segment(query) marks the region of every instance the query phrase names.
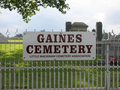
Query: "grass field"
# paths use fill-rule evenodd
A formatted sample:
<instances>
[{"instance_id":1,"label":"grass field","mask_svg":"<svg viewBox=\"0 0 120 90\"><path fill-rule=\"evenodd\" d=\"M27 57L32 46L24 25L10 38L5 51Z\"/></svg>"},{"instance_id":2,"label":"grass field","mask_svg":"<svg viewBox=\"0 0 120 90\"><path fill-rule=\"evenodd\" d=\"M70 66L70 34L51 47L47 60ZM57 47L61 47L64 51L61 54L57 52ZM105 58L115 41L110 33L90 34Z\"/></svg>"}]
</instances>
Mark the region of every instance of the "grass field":
<instances>
[{"instance_id":1,"label":"grass field","mask_svg":"<svg viewBox=\"0 0 120 90\"><path fill-rule=\"evenodd\" d=\"M1 70L2 76L2 88L4 89L6 84L6 88L9 88L9 83L11 83L11 88L15 88L13 87L20 88L27 88L28 82L29 84L29 88L32 88L32 81L33 83L33 88L36 88L37 86L36 82L38 82L38 88L46 88L44 87L50 88L48 87L54 88L54 84L55 82L55 87L58 88L58 85L61 89L62 87L67 88L67 80L68 82L68 86L69 88L74 87L72 88L78 87L82 87L80 88L87 87L96 87L98 84L98 87L104 87L105 85L105 68L85 68L87 69L81 68L67 68L67 66L92 66L92 65L96 66L97 64L97 59L93 61L24 61L22 55L23 45L21 44L0 44L0 57L1 67L35 67L37 68L37 66L40 67L44 67L44 68L34 69L3 69ZM113 68L115 69L110 69L110 86L113 87L117 87L117 84L120 86L120 81L117 83L117 74L119 74L119 79L120 77L120 69ZM22 42L22 40L10 40L10 42ZM64 68L60 68L59 67L63 67L64 65ZM49 68L46 69L45 67L49 67ZM52 68L53 67L58 67L58 68ZM101 58L100 56L96 58ZM15 85L14 87L14 83L15 81ZM62 85L64 82L64 86ZM101 77L102 74L102 79ZM33 77L33 82L32 80ZM24 86L23 84L24 81ZM68 78L67 76L68 74ZM71 78L72 76L72 80ZM59 79L59 83L58 81ZM84 84L85 82L85 86ZM101 84L102 82L102 86ZM51 66L51 69L50 67Z\"/></svg>"}]
</instances>

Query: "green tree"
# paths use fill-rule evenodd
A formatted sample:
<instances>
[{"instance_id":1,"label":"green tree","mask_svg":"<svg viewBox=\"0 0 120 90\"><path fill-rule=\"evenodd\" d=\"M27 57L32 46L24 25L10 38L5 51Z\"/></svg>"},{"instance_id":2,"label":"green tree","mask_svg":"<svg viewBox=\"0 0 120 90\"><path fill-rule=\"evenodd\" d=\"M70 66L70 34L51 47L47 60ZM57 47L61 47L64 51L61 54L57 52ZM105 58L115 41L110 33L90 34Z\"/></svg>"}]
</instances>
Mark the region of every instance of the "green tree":
<instances>
[{"instance_id":1,"label":"green tree","mask_svg":"<svg viewBox=\"0 0 120 90\"><path fill-rule=\"evenodd\" d=\"M23 35L21 34L16 34L15 38L16 37L23 37Z\"/></svg>"},{"instance_id":2,"label":"green tree","mask_svg":"<svg viewBox=\"0 0 120 90\"><path fill-rule=\"evenodd\" d=\"M17 11L21 16L22 14L22 18L27 24L29 20L30 22L30 17L34 15L36 15L36 11L39 11L40 9L39 7L41 6L45 8L49 7L56 8L63 14L65 14L67 9L70 9L68 4L65 3L66 0L0 0L0 8L9 9L11 11L17 9Z\"/></svg>"}]
</instances>

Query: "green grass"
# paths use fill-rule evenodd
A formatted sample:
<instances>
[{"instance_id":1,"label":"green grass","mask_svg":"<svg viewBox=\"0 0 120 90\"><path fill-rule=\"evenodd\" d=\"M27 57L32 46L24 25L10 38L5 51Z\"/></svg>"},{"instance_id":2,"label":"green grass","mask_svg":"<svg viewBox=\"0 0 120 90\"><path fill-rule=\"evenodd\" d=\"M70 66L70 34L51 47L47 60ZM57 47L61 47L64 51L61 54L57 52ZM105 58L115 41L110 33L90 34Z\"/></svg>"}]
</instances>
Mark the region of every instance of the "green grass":
<instances>
[{"instance_id":1,"label":"green grass","mask_svg":"<svg viewBox=\"0 0 120 90\"><path fill-rule=\"evenodd\" d=\"M105 69L103 68L93 68L95 69L89 68L85 68L87 69L81 68L65 68L68 66L86 66L88 65L88 61L68 61L68 64L67 61L46 61L46 64L45 61L24 61L22 55L23 45L21 44L0 44L0 57L1 67L15 67L32 67L33 64L33 67L39 66L37 67L49 67L48 69L42 68L38 69L38 76L36 70L37 69L28 69L30 70L24 69L3 69L1 70L2 76L2 89L4 89L5 87L5 72L6 74L6 88L8 88L9 90L9 83L10 81L11 83L11 88L14 88L14 76L15 78L15 82L16 82L15 86L16 88L20 87L21 89L24 88L22 87L27 88L27 83L29 82L29 88L32 88L32 82L33 82L34 88L36 88L36 82L38 81L38 88L41 88L41 81L42 83L42 88L45 88L45 84L48 89L51 86L51 88L54 88L54 82L57 89L58 87L58 74L60 75L59 80L60 78L59 84L60 88L65 87L63 88L67 88L67 78L68 78L68 87L71 88L71 87L75 88L77 86L74 84L78 83L77 84L78 89L81 85L81 88L83 88L85 83L85 88L92 87L92 82L94 82L93 88L94 87L96 87L98 82L98 87L101 87L101 82L102 80L102 87L105 87ZM117 73L119 74L119 79L120 77L120 69L116 70L118 69L110 69L110 86L113 87L117 87ZM92 65L96 65L97 59L93 61L89 61L89 65L92 66ZM62 67L64 66L64 68L58 68L54 69L53 67L52 69L48 66L55 67L53 66L59 67L57 66ZM17 42L23 42L22 41L14 40L13 41ZM24 87L23 84L23 78L24 78L24 84L25 82ZM11 73L11 81L10 80L10 78L9 77ZM19 76L20 78L20 85L19 82ZM28 77L29 79L29 81L28 82L27 79ZM36 80L37 76L38 78L38 80ZM64 81L63 78L63 74L64 76ZM101 75L102 75L102 79L101 80ZM54 81L54 76L55 78L55 82ZM46 80L46 85L45 82L45 78ZM64 83L64 86L61 85ZM100 56L97 58L101 58ZM68 77L67 77L67 73L68 73ZM23 73L25 76L23 77ZM51 77L50 79L50 75L51 73ZM33 77L33 81L32 81L32 77ZM120 83L119 81L119 85L120 87ZM12 39L11 41L9 42L12 42ZM45 76L45 74L46 75L46 79ZM80 76L81 73L81 78ZM98 74L98 79L97 77ZM72 81L71 79L72 76ZM114 81L114 86L113 84ZM71 85L72 82L72 87ZM114 74L114 78L113 77ZM85 75L85 79L84 77ZM49 83L51 82L51 84ZM114 70L114 73L113 72ZM45 73L46 71L46 74ZM33 76L32 75L33 73ZM55 73L55 76L54 75ZM29 77L28 76L29 74ZM50 80L51 78L51 81Z\"/></svg>"},{"instance_id":2,"label":"green grass","mask_svg":"<svg viewBox=\"0 0 120 90\"><path fill-rule=\"evenodd\" d=\"M23 42L23 40L7 40L10 42Z\"/></svg>"}]
</instances>

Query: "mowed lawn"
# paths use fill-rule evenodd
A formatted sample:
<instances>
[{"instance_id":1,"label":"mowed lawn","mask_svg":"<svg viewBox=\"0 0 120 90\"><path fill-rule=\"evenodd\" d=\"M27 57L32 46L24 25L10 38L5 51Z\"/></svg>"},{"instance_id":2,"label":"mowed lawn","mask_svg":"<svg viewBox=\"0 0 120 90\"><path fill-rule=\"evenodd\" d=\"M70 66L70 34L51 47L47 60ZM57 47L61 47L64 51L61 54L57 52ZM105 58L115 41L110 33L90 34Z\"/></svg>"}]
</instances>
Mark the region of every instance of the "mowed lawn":
<instances>
[{"instance_id":1,"label":"mowed lawn","mask_svg":"<svg viewBox=\"0 0 120 90\"><path fill-rule=\"evenodd\" d=\"M87 87L85 88L92 87L105 87L105 68L77 68L74 66L88 66L97 65L97 59L93 61L43 61L24 61L22 55L23 57L23 44L0 44L0 57L1 67L20 67L22 68L14 69L3 69L1 70L2 76L2 89L6 88L5 87L9 89L9 85L11 85L11 88L15 88L13 87L20 88L37 88L51 88L59 88L57 87L64 88L69 88L74 87L72 88L78 87L76 88L82 87L80 88ZM120 81L119 79L119 83L117 83L117 77L117 74L120 79L120 76L120 69L119 69L113 68L115 69L110 69L110 86L113 87L117 87L117 84L119 85L120 87ZM22 40L11 40L8 42L22 42ZM27 69L25 68L24 70L24 67L36 67L34 68ZM71 66L71 68L66 68L69 66ZM97 57L100 58L102 57ZM41 68L36 68L39 67ZM49 68L44 68L47 67ZM24 81L24 85L23 83ZM15 86L14 84L15 82ZM57 68L54 68L55 67Z\"/></svg>"}]
</instances>

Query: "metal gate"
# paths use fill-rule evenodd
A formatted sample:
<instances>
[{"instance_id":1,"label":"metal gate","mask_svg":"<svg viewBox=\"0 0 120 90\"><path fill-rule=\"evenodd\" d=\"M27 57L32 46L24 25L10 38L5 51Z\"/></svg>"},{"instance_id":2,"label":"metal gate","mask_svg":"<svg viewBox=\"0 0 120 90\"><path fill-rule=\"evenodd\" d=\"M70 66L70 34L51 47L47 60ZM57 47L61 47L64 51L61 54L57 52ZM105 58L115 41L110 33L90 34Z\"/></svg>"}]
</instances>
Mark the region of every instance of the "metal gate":
<instances>
[{"instance_id":1,"label":"metal gate","mask_svg":"<svg viewBox=\"0 0 120 90\"><path fill-rule=\"evenodd\" d=\"M9 38L9 42L0 42L0 90L27 90L120 90L120 64L119 59L120 61L120 44L119 40L115 40L111 41L112 40L107 41L97 42L96 46L101 49L96 49L97 51L97 55L95 60L75 61L74 60L68 61L55 61L57 60L49 61L23 61L22 54L23 45L21 40L17 37L16 39Z\"/></svg>"}]
</instances>

